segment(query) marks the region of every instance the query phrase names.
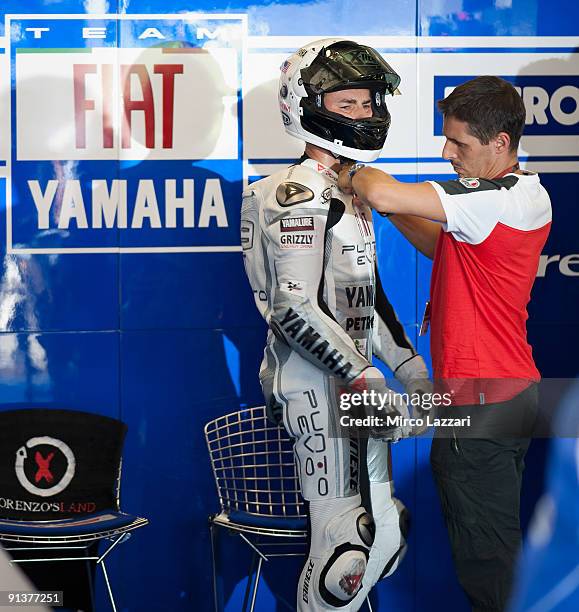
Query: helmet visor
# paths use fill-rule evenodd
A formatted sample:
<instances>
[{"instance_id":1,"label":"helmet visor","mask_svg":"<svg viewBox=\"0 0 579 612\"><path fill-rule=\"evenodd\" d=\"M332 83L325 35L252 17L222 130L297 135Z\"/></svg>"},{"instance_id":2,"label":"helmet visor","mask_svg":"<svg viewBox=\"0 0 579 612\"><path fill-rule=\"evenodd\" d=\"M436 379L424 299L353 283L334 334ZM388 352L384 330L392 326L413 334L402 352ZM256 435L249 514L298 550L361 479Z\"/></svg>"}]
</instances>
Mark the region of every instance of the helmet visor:
<instances>
[{"instance_id":1,"label":"helmet visor","mask_svg":"<svg viewBox=\"0 0 579 612\"><path fill-rule=\"evenodd\" d=\"M305 88L316 94L329 92L334 90L360 87L383 84L387 92L393 94L400 83L400 77L382 57L373 48L346 41L333 44L321 50L316 58L309 67L302 69L301 74Z\"/></svg>"}]
</instances>

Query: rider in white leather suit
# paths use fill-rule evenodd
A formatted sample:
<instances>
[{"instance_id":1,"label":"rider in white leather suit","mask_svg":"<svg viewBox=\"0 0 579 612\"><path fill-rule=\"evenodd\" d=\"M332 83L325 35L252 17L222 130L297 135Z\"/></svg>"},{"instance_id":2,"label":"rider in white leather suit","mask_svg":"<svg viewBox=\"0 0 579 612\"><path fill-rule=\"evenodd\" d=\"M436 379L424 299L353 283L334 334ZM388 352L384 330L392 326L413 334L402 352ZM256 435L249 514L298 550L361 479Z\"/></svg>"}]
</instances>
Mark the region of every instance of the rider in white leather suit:
<instances>
[{"instance_id":1,"label":"rider in white leather suit","mask_svg":"<svg viewBox=\"0 0 579 612\"><path fill-rule=\"evenodd\" d=\"M319 147L336 158L370 161L379 156L391 121L384 98L395 91L401 79L373 49L348 41L330 38L304 46L282 65L279 100L286 131L308 143L305 155L295 165L252 184L243 194L241 233L246 271L259 309L270 327L260 377L270 416L281 421L293 438L303 496L309 503L311 530L310 551L298 584L297 609L301 611L358 610L375 581L395 570L405 550L405 507L393 497L389 442L372 438L364 439L340 425L339 392L347 388L363 389L366 381L387 391L383 376L372 364L372 354L388 365L409 393L429 390L428 370L407 337L383 291L376 269L375 240L371 210L353 205L351 197L338 191L336 169L317 161ZM368 92L372 100L372 118L355 120L325 109L324 93L357 88Z\"/></svg>"}]
</instances>

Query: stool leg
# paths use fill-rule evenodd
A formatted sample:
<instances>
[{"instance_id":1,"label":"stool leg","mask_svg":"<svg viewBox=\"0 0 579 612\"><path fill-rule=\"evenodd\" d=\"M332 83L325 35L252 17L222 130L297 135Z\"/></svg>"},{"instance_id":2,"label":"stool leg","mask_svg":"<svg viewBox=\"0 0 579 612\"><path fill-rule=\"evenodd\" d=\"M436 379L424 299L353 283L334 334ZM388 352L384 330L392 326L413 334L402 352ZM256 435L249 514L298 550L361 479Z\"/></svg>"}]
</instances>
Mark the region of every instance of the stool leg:
<instances>
[{"instance_id":1,"label":"stool leg","mask_svg":"<svg viewBox=\"0 0 579 612\"><path fill-rule=\"evenodd\" d=\"M253 577L256 560L258 555L254 552L252 556L250 567L248 573L247 579L247 583L244 594L243 604L241 609L246 612L249 599L254 583Z\"/></svg>"},{"instance_id":2,"label":"stool leg","mask_svg":"<svg viewBox=\"0 0 579 612\"><path fill-rule=\"evenodd\" d=\"M88 584L90 592L90 606L91 604L90 612L94 612L96 608L95 603L95 591L93 575L93 569L91 560L86 559L84 563L85 563L85 568L87 572L87 576ZM87 552L88 548L85 548L83 552L85 557L87 557Z\"/></svg>"},{"instance_id":3,"label":"stool leg","mask_svg":"<svg viewBox=\"0 0 579 612\"><path fill-rule=\"evenodd\" d=\"M250 612L254 612L254 610L259 582L263 560L260 556L259 558L256 575L255 583L253 588L252 599L251 603Z\"/></svg>"},{"instance_id":4,"label":"stool leg","mask_svg":"<svg viewBox=\"0 0 579 612\"><path fill-rule=\"evenodd\" d=\"M105 564L103 559L100 564L101 565L106 584L113 612L117 612L117 610L113 594Z\"/></svg>"},{"instance_id":5,"label":"stool leg","mask_svg":"<svg viewBox=\"0 0 579 612\"><path fill-rule=\"evenodd\" d=\"M217 579L216 556L216 541L215 526L210 522L210 536L211 544L212 566L213 587L214 601L215 612L219 612L218 590L217 585Z\"/></svg>"}]
</instances>

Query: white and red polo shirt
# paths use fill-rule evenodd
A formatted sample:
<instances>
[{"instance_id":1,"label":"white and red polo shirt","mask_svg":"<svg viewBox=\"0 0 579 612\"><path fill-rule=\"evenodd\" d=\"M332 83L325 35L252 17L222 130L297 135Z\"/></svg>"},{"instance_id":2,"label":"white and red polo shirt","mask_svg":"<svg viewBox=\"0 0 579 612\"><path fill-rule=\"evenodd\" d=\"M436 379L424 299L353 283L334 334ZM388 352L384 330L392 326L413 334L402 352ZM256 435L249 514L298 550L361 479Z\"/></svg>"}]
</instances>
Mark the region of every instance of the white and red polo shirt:
<instances>
[{"instance_id":1,"label":"white and red polo shirt","mask_svg":"<svg viewBox=\"0 0 579 612\"><path fill-rule=\"evenodd\" d=\"M431 351L435 379L503 381L497 385L489 384L483 389L477 387L476 397L456 396L454 403L489 403L509 400L531 382L540 380L526 333L527 308L542 249L547 239L551 223L551 201L537 174L509 174L497 179L465 178L442 182L430 181L439 196L447 218L437 243L431 282Z\"/></svg>"}]
</instances>

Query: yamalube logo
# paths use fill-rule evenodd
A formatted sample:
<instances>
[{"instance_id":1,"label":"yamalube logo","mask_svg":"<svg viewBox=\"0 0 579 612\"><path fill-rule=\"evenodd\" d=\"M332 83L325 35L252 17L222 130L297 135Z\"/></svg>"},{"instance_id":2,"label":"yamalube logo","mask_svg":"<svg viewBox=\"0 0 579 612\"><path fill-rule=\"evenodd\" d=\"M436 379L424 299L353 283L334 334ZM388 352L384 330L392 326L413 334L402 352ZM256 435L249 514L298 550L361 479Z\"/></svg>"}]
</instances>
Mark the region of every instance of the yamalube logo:
<instances>
[{"instance_id":1,"label":"yamalube logo","mask_svg":"<svg viewBox=\"0 0 579 612\"><path fill-rule=\"evenodd\" d=\"M46 436L30 438L25 444L16 451L15 470L19 482L29 493L42 497L51 497L60 493L69 485L75 473L76 465L75 457L69 446L61 440Z\"/></svg>"}]
</instances>

